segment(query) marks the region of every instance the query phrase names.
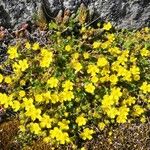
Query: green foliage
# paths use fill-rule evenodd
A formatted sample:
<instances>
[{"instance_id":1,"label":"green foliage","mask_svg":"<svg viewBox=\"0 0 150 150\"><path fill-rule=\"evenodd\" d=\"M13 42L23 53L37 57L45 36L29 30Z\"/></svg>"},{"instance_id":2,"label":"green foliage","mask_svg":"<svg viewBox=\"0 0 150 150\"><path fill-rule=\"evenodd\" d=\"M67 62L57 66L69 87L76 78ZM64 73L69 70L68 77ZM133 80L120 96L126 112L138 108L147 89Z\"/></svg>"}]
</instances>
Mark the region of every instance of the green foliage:
<instances>
[{"instance_id":1,"label":"green foliage","mask_svg":"<svg viewBox=\"0 0 150 150\"><path fill-rule=\"evenodd\" d=\"M64 144L78 145L78 139L82 143L93 138L93 136L100 133L106 128L112 129L114 125L119 125L128 122L134 122L138 119L142 122L146 122L146 114L150 107L150 101L149 97L150 91L150 65L149 61L150 55L150 48L148 42L150 39L149 28L144 28L138 31L132 32L127 31L123 32L114 31L110 22L95 27L84 25L84 18L82 24L75 23L70 26L62 25L58 25L54 22L49 23L49 29L54 31L49 38L50 44L43 46L38 43L31 43L28 41L24 43L19 42L15 45L8 46L8 59L2 64L0 68L2 72L8 65L12 67L12 74L6 76L0 73L0 82L2 86L6 85L6 91L0 94L0 103L5 109L10 108L17 112L20 118L20 136L26 137L24 143L41 137L46 143L50 143L55 145Z\"/></svg>"}]
</instances>

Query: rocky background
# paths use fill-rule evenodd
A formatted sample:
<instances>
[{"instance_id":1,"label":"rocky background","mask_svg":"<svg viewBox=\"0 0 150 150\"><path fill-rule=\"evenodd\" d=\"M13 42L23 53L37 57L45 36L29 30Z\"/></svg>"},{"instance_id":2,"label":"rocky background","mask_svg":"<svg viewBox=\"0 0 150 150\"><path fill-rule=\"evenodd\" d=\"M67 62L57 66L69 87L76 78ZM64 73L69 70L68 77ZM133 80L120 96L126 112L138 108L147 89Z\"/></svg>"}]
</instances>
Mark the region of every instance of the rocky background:
<instances>
[{"instance_id":1,"label":"rocky background","mask_svg":"<svg viewBox=\"0 0 150 150\"><path fill-rule=\"evenodd\" d=\"M22 23L29 21L35 22L34 21L36 16L41 15L42 12L47 21L49 21L54 18L58 15L62 15L65 10L70 10L71 14L75 13L82 3L85 5L89 12L89 15L91 19L92 20L98 17L103 20L108 20L112 22L117 28L138 28L146 26L150 26L150 0L0 0L0 25L6 28L15 28Z\"/></svg>"}]
</instances>

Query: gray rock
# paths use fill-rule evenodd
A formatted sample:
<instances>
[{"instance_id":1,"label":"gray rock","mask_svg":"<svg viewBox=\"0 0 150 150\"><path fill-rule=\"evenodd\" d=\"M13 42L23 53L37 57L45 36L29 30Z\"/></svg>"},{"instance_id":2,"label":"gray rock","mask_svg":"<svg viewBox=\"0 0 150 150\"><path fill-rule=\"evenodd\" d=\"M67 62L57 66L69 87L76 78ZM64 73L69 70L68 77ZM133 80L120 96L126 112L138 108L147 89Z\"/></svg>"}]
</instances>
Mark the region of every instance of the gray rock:
<instances>
[{"instance_id":1,"label":"gray rock","mask_svg":"<svg viewBox=\"0 0 150 150\"><path fill-rule=\"evenodd\" d=\"M44 13L47 19L50 20L56 17L60 10L63 11L68 8L71 12L71 13L75 13L79 7L81 3L84 3L87 7L89 11L89 15L92 16L93 21L94 19L98 17L103 20L106 21L110 21L118 28L138 28L146 26L150 26L150 0L0 0L0 25L2 25L6 27L17 27L20 23L25 22L29 20L34 22L34 15L36 15L40 5L42 5L42 10Z\"/></svg>"},{"instance_id":2,"label":"gray rock","mask_svg":"<svg viewBox=\"0 0 150 150\"><path fill-rule=\"evenodd\" d=\"M56 17L59 11L59 10L63 9L62 2L61 0L42 0L42 3L44 11L47 16L47 17L52 18Z\"/></svg>"},{"instance_id":3,"label":"gray rock","mask_svg":"<svg viewBox=\"0 0 150 150\"><path fill-rule=\"evenodd\" d=\"M1 4L0 9L0 24L3 26L9 27L10 25L10 16L9 15L3 7Z\"/></svg>"},{"instance_id":4,"label":"gray rock","mask_svg":"<svg viewBox=\"0 0 150 150\"><path fill-rule=\"evenodd\" d=\"M40 0L0 0L0 24L5 27L11 27L13 28L19 25L20 24L30 20L33 20L34 14L35 16L39 3L40 5Z\"/></svg>"}]
</instances>

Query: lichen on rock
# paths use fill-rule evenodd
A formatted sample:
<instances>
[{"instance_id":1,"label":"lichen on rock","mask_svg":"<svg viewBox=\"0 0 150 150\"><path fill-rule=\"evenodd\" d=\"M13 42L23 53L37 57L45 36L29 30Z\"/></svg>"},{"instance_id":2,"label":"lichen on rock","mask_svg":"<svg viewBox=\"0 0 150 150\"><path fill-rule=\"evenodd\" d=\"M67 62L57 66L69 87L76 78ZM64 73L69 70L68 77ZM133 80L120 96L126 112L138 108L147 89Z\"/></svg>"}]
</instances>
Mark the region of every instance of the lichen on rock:
<instances>
[{"instance_id":1,"label":"lichen on rock","mask_svg":"<svg viewBox=\"0 0 150 150\"><path fill-rule=\"evenodd\" d=\"M27 0L1 0L0 5L0 25L1 25L8 28L9 27L17 27L20 23L24 22L29 21L29 20L34 22L34 17L37 13L39 8L39 5L42 5L42 8L46 18L49 21L54 18L58 15L60 11L70 10L71 13L76 13L78 9L82 3L86 6L89 12L89 18L91 18L91 20L96 19L98 16L101 20L110 21L118 28L132 28L130 29L137 28L135 29L140 28L146 26L150 26L150 1L148 0L128 0L130 1L124 0L91 0L31 0L33 1Z\"/></svg>"}]
</instances>

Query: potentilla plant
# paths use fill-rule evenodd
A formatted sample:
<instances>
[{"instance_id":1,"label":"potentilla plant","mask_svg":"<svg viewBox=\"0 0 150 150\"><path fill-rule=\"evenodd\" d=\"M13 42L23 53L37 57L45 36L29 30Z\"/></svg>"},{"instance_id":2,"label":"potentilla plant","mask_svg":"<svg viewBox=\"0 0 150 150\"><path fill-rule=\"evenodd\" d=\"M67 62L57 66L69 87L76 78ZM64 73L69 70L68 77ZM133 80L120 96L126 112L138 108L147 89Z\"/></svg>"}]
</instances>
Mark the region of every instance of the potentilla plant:
<instances>
[{"instance_id":1,"label":"potentilla plant","mask_svg":"<svg viewBox=\"0 0 150 150\"><path fill-rule=\"evenodd\" d=\"M135 122L138 120L142 122L146 122L146 115L150 107L150 46L148 42L150 39L149 28L145 28L138 31L132 32L125 31L119 32L114 32L112 25L108 22L98 26L97 28L84 26L78 29L80 33L76 34L63 35L58 29L49 39L52 43L43 46L37 42L33 43L26 41L25 43L19 42L14 45L10 45L7 50L8 58L0 67L1 72L0 77L0 82L1 86L5 86L5 91L0 93L0 104L6 109L10 108L17 113L20 119L20 134L27 135L32 139L39 137L43 139L44 142L58 145L61 144L78 144L77 140L83 141L90 140L96 135L103 132L104 129L125 123ZM8 65L11 73L6 75L4 72Z\"/></svg>"}]
</instances>

